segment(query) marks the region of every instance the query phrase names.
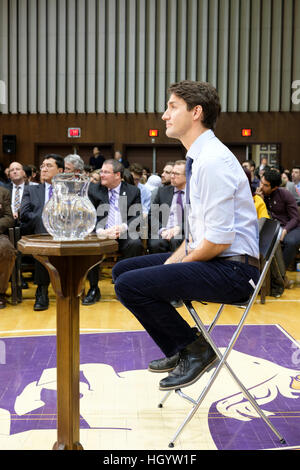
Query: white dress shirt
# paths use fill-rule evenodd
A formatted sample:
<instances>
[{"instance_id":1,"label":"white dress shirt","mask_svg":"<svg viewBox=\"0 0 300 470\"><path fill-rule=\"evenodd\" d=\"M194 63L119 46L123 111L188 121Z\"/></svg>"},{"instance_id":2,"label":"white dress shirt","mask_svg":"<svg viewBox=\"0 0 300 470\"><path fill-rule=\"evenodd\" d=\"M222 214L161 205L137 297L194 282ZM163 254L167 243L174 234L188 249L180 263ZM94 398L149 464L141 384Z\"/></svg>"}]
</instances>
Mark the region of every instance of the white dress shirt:
<instances>
[{"instance_id":1,"label":"white dress shirt","mask_svg":"<svg viewBox=\"0 0 300 470\"><path fill-rule=\"evenodd\" d=\"M11 199L11 208L13 213L17 212L17 210L15 210L14 204L16 191L18 186L20 187L20 200L21 202L24 190L25 183L23 181L23 183L19 185L15 185L13 182L12 194Z\"/></svg>"},{"instance_id":2,"label":"white dress shirt","mask_svg":"<svg viewBox=\"0 0 300 470\"><path fill-rule=\"evenodd\" d=\"M212 130L207 130L195 140L186 154L193 159L192 174L190 182L190 197L189 220L190 233L192 237L190 248L194 249L205 239L216 244L230 244L229 248L224 251L220 256L230 256L244 254L259 258L259 240L257 216L250 190L248 179L241 165L233 154L214 134Z\"/></svg>"}]
</instances>

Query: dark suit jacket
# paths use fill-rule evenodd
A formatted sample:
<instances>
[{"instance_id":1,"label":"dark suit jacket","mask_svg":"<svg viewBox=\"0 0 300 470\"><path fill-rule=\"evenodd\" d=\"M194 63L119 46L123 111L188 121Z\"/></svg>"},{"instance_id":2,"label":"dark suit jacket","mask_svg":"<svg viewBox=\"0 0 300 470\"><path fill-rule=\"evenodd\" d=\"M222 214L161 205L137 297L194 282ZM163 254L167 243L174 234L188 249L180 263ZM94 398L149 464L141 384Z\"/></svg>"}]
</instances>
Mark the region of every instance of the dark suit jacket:
<instances>
[{"instance_id":1,"label":"dark suit jacket","mask_svg":"<svg viewBox=\"0 0 300 470\"><path fill-rule=\"evenodd\" d=\"M170 185L167 186L159 187L155 197L151 205L151 209L148 215L148 219L149 237L151 232L154 233L158 233L161 228L166 227L169 217L170 213L170 209L174 193L174 186ZM158 210L158 207L153 207L153 205L157 205L160 207L164 204L163 210Z\"/></svg>"},{"instance_id":2,"label":"dark suit jacket","mask_svg":"<svg viewBox=\"0 0 300 470\"><path fill-rule=\"evenodd\" d=\"M2 186L0 186L0 234L1 234L5 233L8 229L9 228L14 226L14 220L11 209L11 198L10 194L8 190Z\"/></svg>"},{"instance_id":3,"label":"dark suit jacket","mask_svg":"<svg viewBox=\"0 0 300 470\"><path fill-rule=\"evenodd\" d=\"M141 205L141 199L140 190L135 186L122 181L121 183L119 201L119 206L122 218L122 222L128 224L129 232L134 231L138 231L140 227L142 214ZM90 199L97 211L97 222L96 226L99 227L104 228L107 221L109 200L107 188L98 184L91 183L89 186L89 190L88 194ZM108 205L100 208L103 204Z\"/></svg>"},{"instance_id":4,"label":"dark suit jacket","mask_svg":"<svg viewBox=\"0 0 300 470\"><path fill-rule=\"evenodd\" d=\"M47 233L47 232L42 221L42 212L44 207L45 201L45 184L41 184L37 185L26 185L24 189L21 206L20 212L21 234L30 234Z\"/></svg>"}]
</instances>

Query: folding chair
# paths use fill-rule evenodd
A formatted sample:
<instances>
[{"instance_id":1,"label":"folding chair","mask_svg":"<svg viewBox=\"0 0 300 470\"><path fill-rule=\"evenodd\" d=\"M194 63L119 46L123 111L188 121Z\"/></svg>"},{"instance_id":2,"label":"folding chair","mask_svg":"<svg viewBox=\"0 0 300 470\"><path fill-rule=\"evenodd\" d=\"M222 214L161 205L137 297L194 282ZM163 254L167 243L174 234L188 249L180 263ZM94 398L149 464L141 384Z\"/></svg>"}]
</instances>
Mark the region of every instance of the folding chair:
<instances>
[{"instance_id":1,"label":"folding chair","mask_svg":"<svg viewBox=\"0 0 300 470\"><path fill-rule=\"evenodd\" d=\"M194 416L220 372L222 367L225 366L227 370L244 395L249 401L258 414L276 435L282 444L285 444L285 440L276 429L258 405L256 401L239 379L227 362L228 357L233 347L241 332L246 319L251 308L254 303L266 276L276 250L280 242L281 228L277 221L269 219L260 219L259 224L259 237L260 251L261 255L264 260L264 264L258 281L253 293L247 302L243 304L229 304L242 309L242 313L241 318L229 343L223 355L216 345L210 334L217 322L226 304L220 305L216 315L207 330L193 307L192 302L188 301L183 302L195 322L197 327L207 341L212 347L219 358L219 362L211 376L207 384L197 399L195 400L182 392L180 388L174 391L180 396L193 404L193 407L177 430L168 447L174 447L175 441L186 425ZM158 406L161 408L173 390L167 392L161 401Z\"/></svg>"}]
</instances>

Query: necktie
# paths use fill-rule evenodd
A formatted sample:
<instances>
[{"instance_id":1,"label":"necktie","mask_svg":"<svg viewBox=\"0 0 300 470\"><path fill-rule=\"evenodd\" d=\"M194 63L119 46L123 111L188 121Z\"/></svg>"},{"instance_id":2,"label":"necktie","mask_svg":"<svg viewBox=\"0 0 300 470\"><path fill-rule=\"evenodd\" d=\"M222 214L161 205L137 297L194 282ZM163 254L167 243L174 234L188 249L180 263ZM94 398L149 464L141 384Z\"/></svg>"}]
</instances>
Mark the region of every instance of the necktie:
<instances>
[{"instance_id":1,"label":"necktie","mask_svg":"<svg viewBox=\"0 0 300 470\"><path fill-rule=\"evenodd\" d=\"M52 199L51 198L53 194L53 189L51 184L49 187L48 199Z\"/></svg>"},{"instance_id":2,"label":"necktie","mask_svg":"<svg viewBox=\"0 0 300 470\"><path fill-rule=\"evenodd\" d=\"M110 204L109 212L107 222L105 226L105 228L110 228L116 225L117 224L116 217L119 211L118 205L116 203L117 194L116 190L113 189L112 188L109 202Z\"/></svg>"},{"instance_id":3,"label":"necktie","mask_svg":"<svg viewBox=\"0 0 300 470\"><path fill-rule=\"evenodd\" d=\"M180 189L177 193L176 207L177 221L177 226L178 224L181 228L182 227L183 217L183 204L182 197L183 191L181 190Z\"/></svg>"},{"instance_id":4,"label":"necktie","mask_svg":"<svg viewBox=\"0 0 300 470\"><path fill-rule=\"evenodd\" d=\"M185 248L186 254L188 253L189 233L189 228L188 217L189 213L190 193L190 181L192 173L192 169L193 159L189 157L187 157L186 162L186 196L185 217L185 240L186 238Z\"/></svg>"},{"instance_id":5,"label":"necktie","mask_svg":"<svg viewBox=\"0 0 300 470\"><path fill-rule=\"evenodd\" d=\"M14 202L14 212L18 212L20 208L21 204L20 192L21 188L22 187L18 186L16 188Z\"/></svg>"},{"instance_id":6,"label":"necktie","mask_svg":"<svg viewBox=\"0 0 300 470\"><path fill-rule=\"evenodd\" d=\"M189 196L190 194L190 180L192 173L192 169L193 159L189 157L187 157L186 162L186 204L189 204L190 200Z\"/></svg>"}]
</instances>

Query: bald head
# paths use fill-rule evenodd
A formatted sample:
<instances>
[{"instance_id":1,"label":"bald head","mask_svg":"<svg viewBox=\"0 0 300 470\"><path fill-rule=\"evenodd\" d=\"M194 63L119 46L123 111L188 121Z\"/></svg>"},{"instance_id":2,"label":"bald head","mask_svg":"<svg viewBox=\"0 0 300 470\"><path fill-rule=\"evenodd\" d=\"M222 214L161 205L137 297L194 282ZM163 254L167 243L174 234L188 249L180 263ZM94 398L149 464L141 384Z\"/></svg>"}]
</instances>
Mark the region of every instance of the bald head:
<instances>
[{"instance_id":1,"label":"bald head","mask_svg":"<svg viewBox=\"0 0 300 470\"><path fill-rule=\"evenodd\" d=\"M26 175L22 164L17 162L12 162L9 166L9 177L12 182L17 185L21 184L25 181L26 177Z\"/></svg>"}]
</instances>

